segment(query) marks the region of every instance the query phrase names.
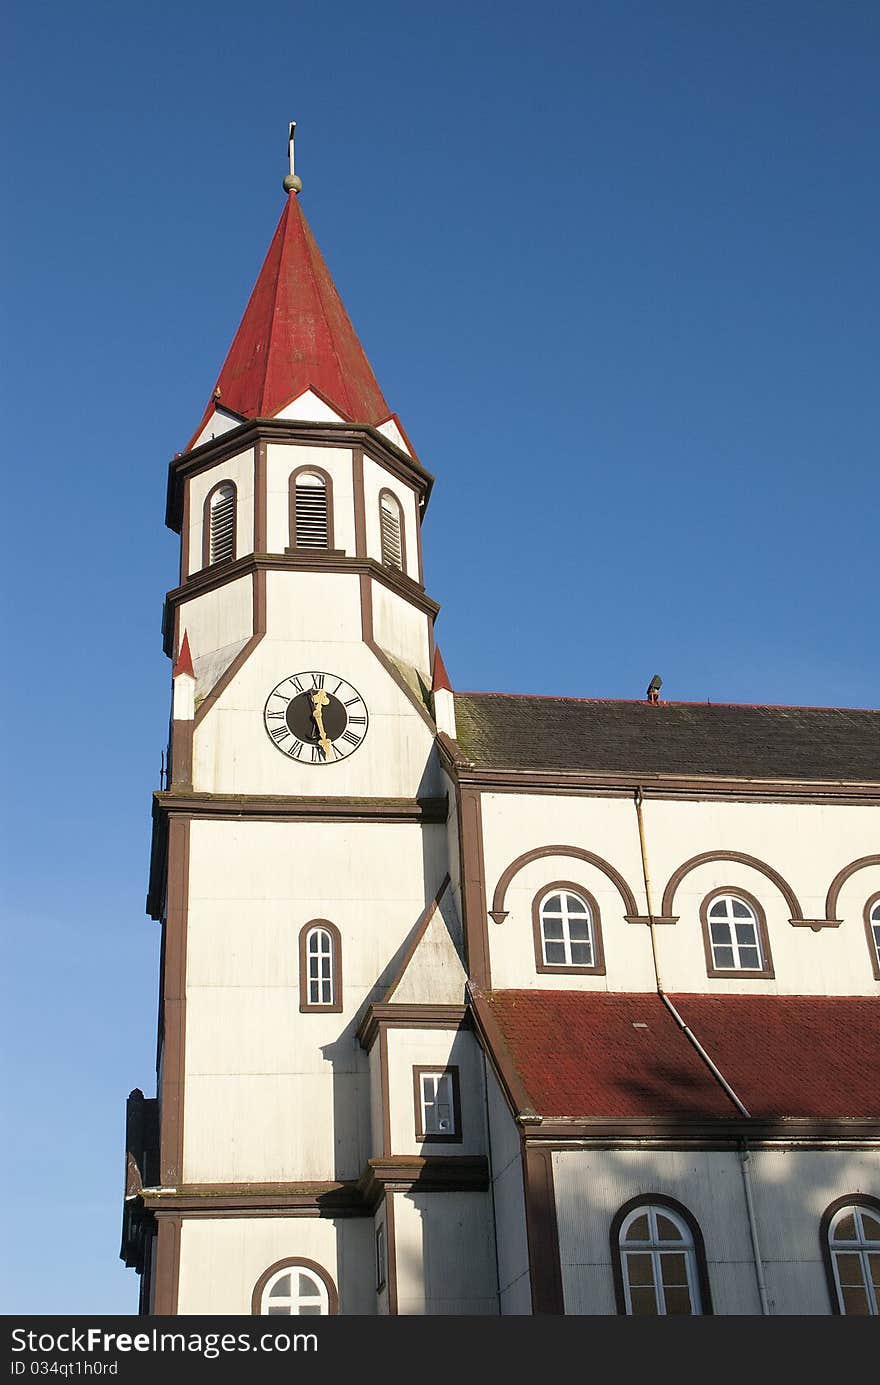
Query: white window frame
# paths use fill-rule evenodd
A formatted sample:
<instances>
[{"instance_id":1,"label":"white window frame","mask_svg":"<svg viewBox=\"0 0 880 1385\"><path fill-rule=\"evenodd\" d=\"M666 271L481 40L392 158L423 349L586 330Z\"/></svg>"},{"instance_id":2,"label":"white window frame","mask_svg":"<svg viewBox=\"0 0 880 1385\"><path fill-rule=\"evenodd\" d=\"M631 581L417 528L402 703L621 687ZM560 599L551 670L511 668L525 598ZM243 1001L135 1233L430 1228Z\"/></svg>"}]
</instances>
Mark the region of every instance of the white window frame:
<instances>
[{"instance_id":1,"label":"white window frame","mask_svg":"<svg viewBox=\"0 0 880 1385\"><path fill-rule=\"evenodd\" d=\"M329 1295L327 1286L319 1274L306 1266L295 1263L281 1267L269 1279L263 1289L261 1299L261 1316L268 1316L270 1305L273 1309L286 1308L288 1316L303 1316L301 1310L303 1306L313 1306L317 1300L320 1305L320 1313L306 1316L329 1316ZM305 1295L293 1290L294 1281L299 1286L299 1279L294 1280L294 1276L303 1276L315 1286L317 1294ZM272 1297L272 1289L284 1276L291 1276L291 1293ZM285 1315L277 1312L273 1316Z\"/></svg>"},{"instance_id":2,"label":"white window frame","mask_svg":"<svg viewBox=\"0 0 880 1385\"><path fill-rule=\"evenodd\" d=\"M876 1220L880 1220L880 1212L855 1201L838 1209L828 1227L828 1245L841 1316L847 1314L840 1277L838 1255L858 1255L862 1278L862 1287L866 1292L868 1316L880 1316L880 1304L877 1291L873 1285L869 1255L880 1255L880 1239L875 1239L866 1235L862 1218L863 1211ZM835 1239L835 1233L839 1222L849 1216L853 1216L856 1233L855 1239L850 1241Z\"/></svg>"},{"instance_id":3,"label":"white window frame","mask_svg":"<svg viewBox=\"0 0 880 1385\"><path fill-rule=\"evenodd\" d=\"M767 965L761 935L760 923L753 906L738 894L723 892L712 897L708 905L706 916L713 967L716 971L753 973L765 971ZM713 923L728 924L730 931L731 943L716 943L713 934ZM736 926L751 925L754 937L754 943L740 943L736 937ZM758 961L756 966L742 964L740 948L750 948L757 951ZM729 948L733 954L733 962L729 965L723 965L718 961L717 948ZM732 906L733 900L748 911L748 918L738 918L734 916ZM724 917L716 917L712 912L720 902L728 907Z\"/></svg>"},{"instance_id":4,"label":"white window frame","mask_svg":"<svg viewBox=\"0 0 880 1385\"><path fill-rule=\"evenodd\" d=\"M452 1140L460 1137L456 1096L456 1081L452 1068L435 1068L417 1070L420 1131L422 1140ZM441 1107L448 1107L448 1129L439 1128L442 1117L439 1113ZM436 1114L438 1129L429 1129L429 1112ZM446 1100L440 1098L441 1084L445 1084Z\"/></svg>"},{"instance_id":5,"label":"white window frame","mask_svg":"<svg viewBox=\"0 0 880 1385\"><path fill-rule=\"evenodd\" d=\"M876 965L880 968L880 899L878 899L871 908L869 915L869 922L874 949L876 957Z\"/></svg>"},{"instance_id":6,"label":"white window frame","mask_svg":"<svg viewBox=\"0 0 880 1385\"><path fill-rule=\"evenodd\" d=\"M548 891L539 905L539 918L543 964L549 967L582 967L595 968L597 964L596 932L592 909L587 898L563 887L555 887ZM572 960L570 928L570 921L583 922L586 918L590 960L586 962L576 962ZM549 919L562 921L562 939L547 939L545 931L545 922ZM562 941L565 958L564 962L552 961L547 956L547 943L558 943ZM568 908L568 898L577 899L585 908L587 914L579 913L570 914ZM561 899L561 912L547 912L547 901L557 897ZM582 944L584 940L574 940Z\"/></svg>"},{"instance_id":7,"label":"white window frame","mask_svg":"<svg viewBox=\"0 0 880 1385\"><path fill-rule=\"evenodd\" d=\"M328 929L319 924L308 930L306 937L305 952L307 970L306 989L309 1006L333 1007L335 1001L335 979L333 949L333 937ZM318 940L319 946L313 951L312 946L313 940ZM324 999L323 992L325 985L329 992L328 998ZM318 965L313 976L313 962ZM313 986L317 991L317 999L313 995Z\"/></svg>"},{"instance_id":8,"label":"white window frame","mask_svg":"<svg viewBox=\"0 0 880 1385\"><path fill-rule=\"evenodd\" d=\"M696 1250L693 1233L683 1218L667 1205L640 1202L623 1220L618 1235L618 1249L620 1260L620 1269L627 1315L633 1316L630 1281L627 1262L630 1255L642 1257L650 1254L653 1280L653 1288L658 1316L666 1316L665 1289L662 1272L662 1258L664 1254L684 1255L692 1317L702 1315L703 1311L697 1269ZM649 1235L644 1241L626 1241L626 1233L633 1222L647 1214ZM681 1233L681 1240L667 1240L660 1236L657 1224L658 1213L672 1222Z\"/></svg>"}]
</instances>

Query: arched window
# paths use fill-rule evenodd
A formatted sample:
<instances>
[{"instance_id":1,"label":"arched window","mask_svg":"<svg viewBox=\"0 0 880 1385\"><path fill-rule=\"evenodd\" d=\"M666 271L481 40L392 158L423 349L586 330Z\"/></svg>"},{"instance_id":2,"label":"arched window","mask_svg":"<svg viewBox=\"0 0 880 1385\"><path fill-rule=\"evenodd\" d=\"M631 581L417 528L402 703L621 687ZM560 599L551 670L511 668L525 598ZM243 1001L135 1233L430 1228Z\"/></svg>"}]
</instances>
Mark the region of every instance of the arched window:
<instances>
[{"instance_id":1,"label":"arched window","mask_svg":"<svg viewBox=\"0 0 880 1385\"><path fill-rule=\"evenodd\" d=\"M290 475L290 546L297 549L328 549L333 547L332 520L332 482L327 474L317 469L300 469Z\"/></svg>"},{"instance_id":2,"label":"arched window","mask_svg":"<svg viewBox=\"0 0 880 1385\"><path fill-rule=\"evenodd\" d=\"M878 1316L880 1312L880 1200L866 1195L851 1195L837 1201L829 1207L823 1217L822 1238L833 1308L839 1315Z\"/></svg>"},{"instance_id":3,"label":"arched window","mask_svg":"<svg viewBox=\"0 0 880 1385\"><path fill-rule=\"evenodd\" d=\"M745 976L766 978L774 975L764 912L758 900L738 887L726 887L711 893L703 902L700 912L702 924L708 976Z\"/></svg>"},{"instance_id":4,"label":"arched window","mask_svg":"<svg viewBox=\"0 0 880 1385\"><path fill-rule=\"evenodd\" d=\"M314 920L304 926L300 933L300 1012L322 1011L337 1013L342 1011L341 937L336 926L326 920Z\"/></svg>"},{"instance_id":5,"label":"arched window","mask_svg":"<svg viewBox=\"0 0 880 1385\"><path fill-rule=\"evenodd\" d=\"M880 893L874 895L867 901L864 912L866 932L873 970L875 978L880 980Z\"/></svg>"},{"instance_id":6,"label":"arched window","mask_svg":"<svg viewBox=\"0 0 880 1385\"><path fill-rule=\"evenodd\" d=\"M203 565L206 566L233 559L236 554L236 487L232 482L224 481L215 487L206 497L203 525Z\"/></svg>"},{"instance_id":7,"label":"arched window","mask_svg":"<svg viewBox=\"0 0 880 1385\"><path fill-rule=\"evenodd\" d=\"M599 907L594 897L580 886L566 882L555 882L544 887L533 900L533 925L536 967L539 973L555 972L601 974L605 972L601 935Z\"/></svg>"},{"instance_id":8,"label":"arched window","mask_svg":"<svg viewBox=\"0 0 880 1385\"><path fill-rule=\"evenodd\" d=\"M654 1196L635 1199L619 1210L611 1226L611 1245L619 1313L635 1316L698 1315L712 1313L702 1236L698 1224L686 1208L669 1198Z\"/></svg>"},{"instance_id":9,"label":"arched window","mask_svg":"<svg viewBox=\"0 0 880 1385\"><path fill-rule=\"evenodd\" d=\"M402 510L399 501L390 491L383 490L380 495L381 560L383 565L403 571L405 564L405 546Z\"/></svg>"},{"instance_id":10,"label":"arched window","mask_svg":"<svg viewBox=\"0 0 880 1385\"><path fill-rule=\"evenodd\" d=\"M335 1315L338 1311L338 1294L332 1280L322 1267L307 1259L292 1259L278 1262L265 1271L255 1287L252 1298L252 1315L273 1316L312 1316Z\"/></svg>"}]
</instances>

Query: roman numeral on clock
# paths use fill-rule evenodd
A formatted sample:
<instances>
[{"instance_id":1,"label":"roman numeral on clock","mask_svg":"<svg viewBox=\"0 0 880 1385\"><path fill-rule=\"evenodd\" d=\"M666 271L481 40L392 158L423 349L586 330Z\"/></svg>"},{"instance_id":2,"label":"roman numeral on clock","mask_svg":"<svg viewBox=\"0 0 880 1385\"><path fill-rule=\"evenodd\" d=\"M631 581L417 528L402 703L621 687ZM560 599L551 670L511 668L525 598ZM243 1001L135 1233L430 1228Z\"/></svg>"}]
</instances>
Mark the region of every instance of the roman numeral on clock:
<instances>
[{"instance_id":1,"label":"roman numeral on clock","mask_svg":"<svg viewBox=\"0 0 880 1385\"><path fill-rule=\"evenodd\" d=\"M348 730L346 730L343 734L340 739L354 746L359 744L362 737Z\"/></svg>"},{"instance_id":2,"label":"roman numeral on clock","mask_svg":"<svg viewBox=\"0 0 880 1385\"><path fill-rule=\"evenodd\" d=\"M291 734L288 728L285 726L283 727L274 727L270 732L272 739L279 743Z\"/></svg>"}]
</instances>

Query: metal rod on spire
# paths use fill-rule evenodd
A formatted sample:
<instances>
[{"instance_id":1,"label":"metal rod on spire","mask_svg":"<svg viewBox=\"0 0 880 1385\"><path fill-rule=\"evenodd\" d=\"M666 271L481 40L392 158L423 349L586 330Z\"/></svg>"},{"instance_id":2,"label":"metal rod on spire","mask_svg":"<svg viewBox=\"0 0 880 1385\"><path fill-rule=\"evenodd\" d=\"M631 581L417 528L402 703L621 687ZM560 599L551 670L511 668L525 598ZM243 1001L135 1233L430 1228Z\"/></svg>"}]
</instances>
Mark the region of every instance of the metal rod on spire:
<instances>
[{"instance_id":1,"label":"metal rod on spire","mask_svg":"<svg viewBox=\"0 0 880 1385\"><path fill-rule=\"evenodd\" d=\"M295 174L294 157L294 149L296 121L289 122L288 144L289 172L283 181L283 186L286 192L292 191L298 194L302 188L301 179Z\"/></svg>"}]
</instances>

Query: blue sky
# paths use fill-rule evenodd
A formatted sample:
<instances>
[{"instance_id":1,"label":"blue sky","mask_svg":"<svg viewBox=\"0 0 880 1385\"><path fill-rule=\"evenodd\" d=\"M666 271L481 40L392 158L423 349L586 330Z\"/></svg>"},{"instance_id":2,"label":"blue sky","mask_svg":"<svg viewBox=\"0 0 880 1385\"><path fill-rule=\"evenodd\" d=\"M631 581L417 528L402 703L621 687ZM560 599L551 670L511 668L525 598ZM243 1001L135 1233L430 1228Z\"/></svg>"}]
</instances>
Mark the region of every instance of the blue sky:
<instances>
[{"instance_id":1,"label":"blue sky","mask_svg":"<svg viewBox=\"0 0 880 1385\"><path fill-rule=\"evenodd\" d=\"M437 481L424 536L428 592L443 604L437 634L456 687L640 698L655 671L670 699L877 705L877 435L880 9L871 1L585 0L581 3L284 3L45 3L12 13L3 64L7 353L2 377L7 448L4 908L7 935L4 1174L8 1191L2 1297L5 1312L135 1312L136 1280L118 1261L125 1094L136 1084L153 1094L158 927L144 917L151 798L167 728L169 671L159 640L162 594L176 583L177 539L163 527L166 465L197 424L281 211L287 119L296 118L304 208L385 393Z\"/></svg>"}]
</instances>

